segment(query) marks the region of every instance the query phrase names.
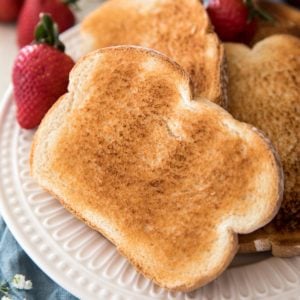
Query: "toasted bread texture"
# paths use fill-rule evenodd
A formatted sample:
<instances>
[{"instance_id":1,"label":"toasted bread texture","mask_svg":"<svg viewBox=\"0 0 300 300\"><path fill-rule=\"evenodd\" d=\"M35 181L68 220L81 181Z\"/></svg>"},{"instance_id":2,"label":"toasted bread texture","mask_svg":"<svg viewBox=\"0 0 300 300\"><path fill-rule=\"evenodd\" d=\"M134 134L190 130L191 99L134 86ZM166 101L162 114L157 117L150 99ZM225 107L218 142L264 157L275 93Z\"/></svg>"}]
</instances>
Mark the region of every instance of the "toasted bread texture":
<instances>
[{"instance_id":1,"label":"toasted bread texture","mask_svg":"<svg viewBox=\"0 0 300 300\"><path fill-rule=\"evenodd\" d=\"M182 66L189 74L192 80L192 87L195 99L207 99L223 106L227 104L226 81L226 74L224 70L224 49L217 36L213 31L206 11L199 0L108 0L84 20L81 26L81 31L86 51L93 50L104 47L122 45L137 45L155 49L169 56Z\"/></svg>"},{"instance_id":2,"label":"toasted bread texture","mask_svg":"<svg viewBox=\"0 0 300 300\"><path fill-rule=\"evenodd\" d=\"M249 233L266 224L278 212L282 190L282 178L281 169L271 146L257 130L249 125L237 121L219 106L209 101L193 101L189 77L179 65L160 53L138 47L113 47L95 51L82 58L71 72L69 90L46 115L35 136L31 154L31 172L39 184L59 199L63 205L79 218L111 240L138 270L161 286L172 290L189 291L210 282L226 268L237 251L238 246L236 233Z\"/></svg>"},{"instance_id":3,"label":"toasted bread texture","mask_svg":"<svg viewBox=\"0 0 300 300\"><path fill-rule=\"evenodd\" d=\"M272 222L264 229L245 237L241 237L242 250L247 251L270 250L273 246L273 254L283 256L300 254L300 145L300 39L286 35L274 35L260 42L252 49L240 44L226 44L226 52L228 60L229 83L229 111L238 119L254 125L267 134L279 152L283 165L285 176L285 187L284 198L280 212Z\"/></svg>"},{"instance_id":4,"label":"toasted bread texture","mask_svg":"<svg viewBox=\"0 0 300 300\"><path fill-rule=\"evenodd\" d=\"M266 12L273 18L272 22L259 19L257 30L253 40L252 45L262 40L267 37L277 34L288 34L300 37L300 10L287 4L283 3L277 3L265 0L257 0L257 5Z\"/></svg>"}]
</instances>

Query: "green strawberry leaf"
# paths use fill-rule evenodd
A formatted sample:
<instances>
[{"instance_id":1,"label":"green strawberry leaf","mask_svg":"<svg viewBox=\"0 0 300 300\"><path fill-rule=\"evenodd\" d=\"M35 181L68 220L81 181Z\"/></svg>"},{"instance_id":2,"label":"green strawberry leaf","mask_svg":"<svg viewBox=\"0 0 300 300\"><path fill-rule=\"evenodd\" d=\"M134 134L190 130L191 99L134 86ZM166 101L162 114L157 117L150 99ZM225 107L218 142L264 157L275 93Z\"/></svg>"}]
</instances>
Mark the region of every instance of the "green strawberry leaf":
<instances>
[{"instance_id":1,"label":"green strawberry leaf","mask_svg":"<svg viewBox=\"0 0 300 300\"><path fill-rule=\"evenodd\" d=\"M35 32L35 42L39 44L46 44L54 47L63 52L64 52L65 48L64 44L59 40L59 32L57 24L52 19L51 15L45 13L41 13L40 16L40 20L36 27Z\"/></svg>"},{"instance_id":2,"label":"green strawberry leaf","mask_svg":"<svg viewBox=\"0 0 300 300\"><path fill-rule=\"evenodd\" d=\"M251 0L244 0L246 5L247 6L249 11L248 20L250 23L253 19L258 18L259 18L265 21L270 22L274 22L274 18L266 11L261 8Z\"/></svg>"}]
</instances>

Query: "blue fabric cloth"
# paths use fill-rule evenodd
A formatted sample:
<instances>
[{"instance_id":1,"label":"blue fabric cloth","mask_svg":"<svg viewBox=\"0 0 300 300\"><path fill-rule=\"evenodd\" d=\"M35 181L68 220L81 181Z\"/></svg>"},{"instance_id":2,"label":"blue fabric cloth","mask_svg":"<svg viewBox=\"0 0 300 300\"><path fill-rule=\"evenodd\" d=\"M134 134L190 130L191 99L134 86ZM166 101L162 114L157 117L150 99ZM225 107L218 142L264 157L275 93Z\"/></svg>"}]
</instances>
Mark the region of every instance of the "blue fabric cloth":
<instances>
[{"instance_id":1,"label":"blue fabric cloth","mask_svg":"<svg viewBox=\"0 0 300 300\"><path fill-rule=\"evenodd\" d=\"M26 297L26 300L73 300L77 299L54 282L44 273L38 268L19 245L10 232L0 215L0 282L8 282L10 290L9 289L9 294L13 300L22 300ZM33 286L32 290L25 291L16 289L11 285L11 281L15 274L21 274L25 275L26 279L31 279ZM4 295L0 292L0 299Z\"/></svg>"}]
</instances>

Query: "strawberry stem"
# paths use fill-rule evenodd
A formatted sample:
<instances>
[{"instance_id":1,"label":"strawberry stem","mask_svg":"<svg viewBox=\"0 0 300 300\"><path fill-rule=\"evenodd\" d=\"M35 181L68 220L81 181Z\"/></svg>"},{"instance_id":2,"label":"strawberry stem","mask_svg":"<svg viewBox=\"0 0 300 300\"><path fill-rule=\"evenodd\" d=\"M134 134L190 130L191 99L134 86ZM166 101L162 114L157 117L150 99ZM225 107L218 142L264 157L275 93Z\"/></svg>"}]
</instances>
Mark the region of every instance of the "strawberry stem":
<instances>
[{"instance_id":1,"label":"strawberry stem","mask_svg":"<svg viewBox=\"0 0 300 300\"><path fill-rule=\"evenodd\" d=\"M65 48L64 44L59 40L59 32L57 24L54 22L49 14L41 13L39 17L40 17L40 20L36 27L35 32L35 42L40 44L42 43L47 44L54 47L63 52L64 52Z\"/></svg>"},{"instance_id":2,"label":"strawberry stem","mask_svg":"<svg viewBox=\"0 0 300 300\"><path fill-rule=\"evenodd\" d=\"M248 8L249 11L248 20L250 22L257 17L265 21L272 22L274 21L274 18L267 12L259 7L255 4L254 4L253 0L245 0L245 3Z\"/></svg>"}]
</instances>

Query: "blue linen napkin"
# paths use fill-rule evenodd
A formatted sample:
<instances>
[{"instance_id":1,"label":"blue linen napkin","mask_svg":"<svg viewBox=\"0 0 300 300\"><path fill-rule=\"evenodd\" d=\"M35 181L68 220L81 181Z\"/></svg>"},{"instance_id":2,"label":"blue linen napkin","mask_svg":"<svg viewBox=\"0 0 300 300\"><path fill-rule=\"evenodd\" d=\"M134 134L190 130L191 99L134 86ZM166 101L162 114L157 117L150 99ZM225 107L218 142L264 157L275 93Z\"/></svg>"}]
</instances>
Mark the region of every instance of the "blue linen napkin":
<instances>
[{"instance_id":1,"label":"blue linen napkin","mask_svg":"<svg viewBox=\"0 0 300 300\"><path fill-rule=\"evenodd\" d=\"M19 245L16 241L3 220L0 215L0 284L3 282L8 282L10 299L15 300L23 300L24 298L27 300L76 300L76 298L54 282L44 273L38 268ZM28 279L32 281L33 287L31 290L18 290L12 286L11 282L15 274L23 274ZM0 293L0 299L4 294Z\"/></svg>"}]
</instances>

